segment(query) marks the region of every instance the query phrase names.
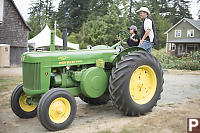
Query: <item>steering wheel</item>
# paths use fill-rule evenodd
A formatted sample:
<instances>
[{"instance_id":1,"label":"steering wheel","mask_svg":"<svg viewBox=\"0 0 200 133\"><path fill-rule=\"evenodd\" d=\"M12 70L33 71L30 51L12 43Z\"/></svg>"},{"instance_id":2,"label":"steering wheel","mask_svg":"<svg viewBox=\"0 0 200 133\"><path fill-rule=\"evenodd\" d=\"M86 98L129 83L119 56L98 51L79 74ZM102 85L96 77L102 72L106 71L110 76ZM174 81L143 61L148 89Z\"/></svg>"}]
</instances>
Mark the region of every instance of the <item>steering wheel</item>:
<instances>
[{"instance_id":1,"label":"steering wheel","mask_svg":"<svg viewBox=\"0 0 200 133\"><path fill-rule=\"evenodd\" d=\"M128 33L128 32L124 30L120 30L118 34L117 34L119 39L119 36L121 38L122 37L121 41L121 45L125 48L127 48L129 46L124 44L123 45L122 41L126 41L126 39L130 37L130 33Z\"/></svg>"}]
</instances>

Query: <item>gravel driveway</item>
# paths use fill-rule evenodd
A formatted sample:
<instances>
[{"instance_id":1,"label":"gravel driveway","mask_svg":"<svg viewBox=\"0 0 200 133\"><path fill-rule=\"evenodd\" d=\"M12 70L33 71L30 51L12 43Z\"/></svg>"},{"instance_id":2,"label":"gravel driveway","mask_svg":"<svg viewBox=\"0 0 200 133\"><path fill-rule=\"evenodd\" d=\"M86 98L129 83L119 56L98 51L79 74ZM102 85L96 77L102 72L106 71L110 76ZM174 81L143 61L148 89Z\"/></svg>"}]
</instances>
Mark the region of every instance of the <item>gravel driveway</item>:
<instances>
[{"instance_id":1,"label":"gravel driveway","mask_svg":"<svg viewBox=\"0 0 200 133\"><path fill-rule=\"evenodd\" d=\"M103 130L108 128L112 128L113 124L112 123L119 120L119 126L122 126L132 120L135 119L141 120L144 117L148 117L148 115L154 115L154 113L158 112L159 108L164 108L165 105L169 105L179 103L183 103L199 96L200 96L200 71L186 71L168 70L164 70L164 90L161 99L158 103L159 106L154 108L152 113L139 117L140 118L134 117L127 117L122 115L118 110L113 107L111 102L105 105L97 106L91 106L85 103L78 98L76 98L78 106L78 110L75 119L72 124L69 128L59 132L94 132ZM34 132L40 133L47 132L47 130L43 128L37 118L29 119L21 119L14 115L9 106L9 98L11 91L12 93L12 88L7 89L9 90L4 89L0 94L0 132L4 133L8 132L11 133L15 132L16 133L36 133ZM0 68L0 81L6 77L21 77L21 68ZM1 103L6 103L3 107ZM1 86L2 82L0 82Z\"/></svg>"}]
</instances>

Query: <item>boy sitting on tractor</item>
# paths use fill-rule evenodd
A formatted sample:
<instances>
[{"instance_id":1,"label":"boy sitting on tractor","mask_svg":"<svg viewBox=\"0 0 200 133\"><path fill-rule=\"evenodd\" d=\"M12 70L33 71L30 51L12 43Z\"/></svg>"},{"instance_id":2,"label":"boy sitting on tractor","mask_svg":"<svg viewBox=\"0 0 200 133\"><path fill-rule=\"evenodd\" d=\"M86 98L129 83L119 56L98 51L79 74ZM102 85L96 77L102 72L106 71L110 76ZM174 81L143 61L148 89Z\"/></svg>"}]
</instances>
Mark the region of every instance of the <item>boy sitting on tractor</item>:
<instances>
[{"instance_id":1,"label":"boy sitting on tractor","mask_svg":"<svg viewBox=\"0 0 200 133\"><path fill-rule=\"evenodd\" d=\"M130 47L134 46L138 46L140 41L139 37L137 33L137 27L133 25L128 28L130 33L131 34L129 38L127 38L126 42L124 41L122 41L123 44ZM120 37L117 39L121 41L121 38Z\"/></svg>"}]
</instances>

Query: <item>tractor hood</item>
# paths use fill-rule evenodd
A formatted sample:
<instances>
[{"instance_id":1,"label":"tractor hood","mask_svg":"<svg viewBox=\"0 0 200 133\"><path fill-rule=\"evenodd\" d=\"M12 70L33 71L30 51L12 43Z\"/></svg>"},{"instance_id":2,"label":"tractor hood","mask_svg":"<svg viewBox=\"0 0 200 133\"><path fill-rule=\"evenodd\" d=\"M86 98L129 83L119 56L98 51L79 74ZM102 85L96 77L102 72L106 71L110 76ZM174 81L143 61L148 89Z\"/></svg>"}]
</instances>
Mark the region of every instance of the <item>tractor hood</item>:
<instances>
[{"instance_id":1,"label":"tractor hood","mask_svg":"<svg viewBox=\"0 0 200 133\"><path fill-rule=\"evenodd\" d=\"M113 60L116 56L118 52L114 49L110 48L111 49L101 49L83 50L77 50L59 51L55 51L37 52L27 52L22 55L22 62L25 63L44 63L53 62L58 65L64 65L69 64L67 65L83 64L94 63L99 59L103 60L105 62L112 62Z\"/></svg>"}]
</instances>

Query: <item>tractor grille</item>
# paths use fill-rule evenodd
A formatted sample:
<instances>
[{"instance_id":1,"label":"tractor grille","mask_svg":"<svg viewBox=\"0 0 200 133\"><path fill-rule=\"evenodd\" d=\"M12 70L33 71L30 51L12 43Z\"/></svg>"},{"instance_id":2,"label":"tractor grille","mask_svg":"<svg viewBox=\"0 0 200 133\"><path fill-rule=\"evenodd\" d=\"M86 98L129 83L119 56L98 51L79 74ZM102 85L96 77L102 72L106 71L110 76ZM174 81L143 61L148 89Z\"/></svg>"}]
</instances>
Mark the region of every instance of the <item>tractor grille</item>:
<instances>
[{"instance_id":1,"label":"tractor grille","mask_svg":"<svg viewBox=\"0 0 200 133\"><path fill-rule=\"evenodd\" d=\"M40 90L41 89L40 80L41 82L40 78L41 80L40 71L40 64L38 63L23 63L23 84L26 89L36 90Z\"/></svg>"}]
</instances>

